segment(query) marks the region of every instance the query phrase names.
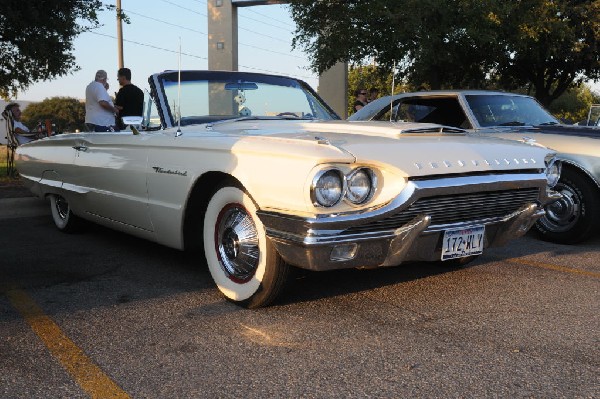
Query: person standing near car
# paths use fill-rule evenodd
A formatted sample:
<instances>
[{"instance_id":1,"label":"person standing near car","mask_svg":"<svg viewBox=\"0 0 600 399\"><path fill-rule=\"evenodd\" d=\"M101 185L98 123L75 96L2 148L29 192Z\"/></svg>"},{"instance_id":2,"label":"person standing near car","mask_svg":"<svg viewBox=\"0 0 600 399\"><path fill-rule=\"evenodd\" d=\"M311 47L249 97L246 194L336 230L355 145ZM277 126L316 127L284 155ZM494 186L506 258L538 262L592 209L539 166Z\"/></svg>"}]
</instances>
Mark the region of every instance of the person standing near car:
<instances>
[{"instance_id":1,"label":"person standing near car","mask_svg":"<svg viewBox=\"0 0 600 399\"><path fill-rule=\"evenodd\" d=\"M117 125L119 129L123 129L124 125L121 118L127 116L143 116L143 109L144 95L142 90L133 84L131 82L131 72L129 68L119 68L117 75L118 81L121 87L116 96L116 101L115 99L116 106L119 110L119 115L117 118Z\"/></svg>"},{"instance_id":2,"label":"person standing near car","mask_svg":"<svg viewBox=\"0 0 600 399\"><path fill-rule=\"evenodd\" d=\"M113 130L115 120L115 116L119 111L114 105L112 100L107 91L108 83L108 79L106 71L102 70L98 70L93 81L86 87L86 97L85 110L86 108L85 120L88 130L96 132L108 132Z\"/></svg>"},{"instance_id":3,"label":"person standing near car","mask_svg":"<svg viewBox=\"0 0 600 399\"><path fill-rule=\"evenodd\" d=\"M368 94L365 88L360 88L356 90L355 91L355 101L353 105L353 111L354 113L361 109L365 106L367 105L367 98Z\"/></svg>"},{"instance_id":4,"label":"person standing near car","mask_svg":"<svg viewBox=\"0 0 600 399\"><path fill-rule=\"evenodd\" d=\"M379 98L379 89L376 87L371 87L369 90L369 98L367 99L367 103L369 103Z\"/></svg>"}]
</instances>

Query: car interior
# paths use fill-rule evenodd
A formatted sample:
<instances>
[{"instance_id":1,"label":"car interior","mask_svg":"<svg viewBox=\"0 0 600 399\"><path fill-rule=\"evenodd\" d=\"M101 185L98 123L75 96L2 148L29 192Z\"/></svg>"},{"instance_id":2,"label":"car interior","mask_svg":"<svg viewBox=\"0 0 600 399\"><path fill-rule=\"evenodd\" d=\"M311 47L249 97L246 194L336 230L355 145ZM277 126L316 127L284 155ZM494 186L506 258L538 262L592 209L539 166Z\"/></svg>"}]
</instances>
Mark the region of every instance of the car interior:
<instances>
[{"instance_id":1,"label":"car interior","mask_svg":"<svg viewBox=\"0 0 600 399\"><path fill-rule=\"evenodd\" d=\"M424 123L433 123L466 129L473 128L461 107L456 97L443 97L437 96L435 97L425 97L403 98L394 103L393 108L393 114L391 120ZM389 108L373 118L376 120L390 120Z\"/></svg>"}]
</instances>

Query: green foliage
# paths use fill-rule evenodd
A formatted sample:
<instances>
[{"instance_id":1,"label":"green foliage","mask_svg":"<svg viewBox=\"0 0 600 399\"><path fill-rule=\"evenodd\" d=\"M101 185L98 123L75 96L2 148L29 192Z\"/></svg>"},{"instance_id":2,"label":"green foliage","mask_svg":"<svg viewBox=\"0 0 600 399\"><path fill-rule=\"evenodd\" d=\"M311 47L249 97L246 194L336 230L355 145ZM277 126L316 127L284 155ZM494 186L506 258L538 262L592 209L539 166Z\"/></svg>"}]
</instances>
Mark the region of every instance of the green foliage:
<instances>
[{"instance_id":1,"label":"green foliage","mask_svg":"<svg viewBox=\"0 0 600 399\"><path fill-rule=\"evenodd\" d=\"M549 110L552 114L561 119L571 123L586 121L588 116L588 113L592 104L598 104L600 99L598 97L587 85L580 85L582 86L569 89L559 97L550 105Z\"/></svg>"},{"instance_id":2,"label":"green foliage","mask_svg":"<svg viewBox=\"0 0 600 399\"><path fill-rule=\"evenodd\" d=\"M391 94L392 86L392 74L384 69L378 67L374 65L367 65L363 66L350 66L348 73L348 114L353 114L353 105L355 98L354 92L358 89L364 89L377 88L379 91L379 96L386 96ZM397 79L394 83L394 93L398 93L410 90L404 83Z\"/></svg>"},{"instance_id":3,"label":"green foliage","mask_svg":"<svg viewBox=\"0 0 600 399\"><path fill-rule=\"evenodd\" d=\"M85 104L77 99L68 97L54 97L43 100L42 102L29 104L23 112L22 117L23 122L31 129L35 129L40 121L44 127L45 119L50 119L55 126L55 131L60 132L73 132L78 129L81 131L85 131Z\"/></svg>"},{"instance_id":4,"label":"green foliage","mask_svg":"<svg viewBox=\"0 0 600 399\"><path fill-rule=\"evenodd\" d=\"M586 1L564 0L522 0L518 1L492 0L483 2L479 0L358 0L350 2L343 0L292 0L289 7L297 26L293 43L295 47L303 47L309 55L313 69L321 73L339 61L361 64L366 59L375 59L381 67L391 71L393 63L397 61L399 77L414 87L424 87L432 89L479 89L498 88L513 90L529 86L536 90L534 94L544 105L548 105L567 89L575 86L586 78L594 79L600 76L600 0Z\"/></svg>"},{"instance_id":5,"label":"green foliage","mask_svg":"<svg viewBox=\"0 0 600 399\"><path fill-rule=\"evenodd\" d=\"M497 40L499 52L496 75L503 88L510 89L528 84L533 86L536 98L543 104L548 106L568 89L577 86L585 79L597 79L600 75L600 0L588 1L564 0L557 1L539 0L523 0L515 2L500 2L496 16L498 21Z\"/></svg>"},{"instance_id":6,"label":"green foliage","mask_svg":"<svg viewBox=\"0 0 600 399\"><path fill-rule=\"evenodd\" d=\"M75 62L73 51L73 40L81 33L98 26L97 12L114 6L106 6L99 0L39 0L35 1L3 0L0 18L0 86L0 97L7 99L36 82L62 76L79 69Z\"/></svg>"}]
</instances>

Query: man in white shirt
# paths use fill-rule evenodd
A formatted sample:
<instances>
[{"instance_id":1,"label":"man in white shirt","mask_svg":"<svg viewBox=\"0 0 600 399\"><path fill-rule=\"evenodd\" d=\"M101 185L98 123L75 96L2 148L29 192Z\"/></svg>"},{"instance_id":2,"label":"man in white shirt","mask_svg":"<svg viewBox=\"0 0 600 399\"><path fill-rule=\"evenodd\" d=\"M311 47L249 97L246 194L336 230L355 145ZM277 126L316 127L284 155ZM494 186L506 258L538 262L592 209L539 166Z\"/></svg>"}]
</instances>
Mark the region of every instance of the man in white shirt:
<instances>
[{"instance_id":1,"label":"man in white shirt","mask_svg":"<svg viewBox=\"0 0 600 399\"><path fill-rule=\"evenodd\" d=\"M9 103L5 108L5 110L11 112L13 119L13 127L15 135L15 138L20 145L31 141L37 139L37 133L33 132L34 133L30 132L29 128L21 122L21 112L20 107L18 103Z\"/></svg>"},{"instance_id":2,"label":"man in white shirt","mask_svg":"<svg viewBox=\"0 0 600 399\"><path fill-rule=\"evenodd\" d=\"M106 70L98 70L95 76L95 80L90 83L86 88L86 99L85 110L86 108L85 122L90 131L101 132L108 132L114 130L115 120L115 116L119 110L114 106L113 102L108 93L106 87L108 87Z\"/></svg>"}]
</instances>

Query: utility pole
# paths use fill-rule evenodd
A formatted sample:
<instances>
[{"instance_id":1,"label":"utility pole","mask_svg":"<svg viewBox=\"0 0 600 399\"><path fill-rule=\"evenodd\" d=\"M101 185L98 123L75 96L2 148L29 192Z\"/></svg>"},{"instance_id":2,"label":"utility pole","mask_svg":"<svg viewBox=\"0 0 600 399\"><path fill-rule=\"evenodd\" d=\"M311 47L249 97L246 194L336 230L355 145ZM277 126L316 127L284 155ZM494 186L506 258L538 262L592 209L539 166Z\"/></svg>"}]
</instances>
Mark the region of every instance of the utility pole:
<instances>
[{"instance_id":1,"label":"utility pole","mask_svg":"<svg viewBox=\"0 0 600 399\"><path fill-rule=\"evenodd\" d=\"M118 65L119 69L124 67L123 46L122 22L121 13L122 15L121 0L117 0L116 3L117 32L118 50Z\"/></svg>"}]
</instances>

